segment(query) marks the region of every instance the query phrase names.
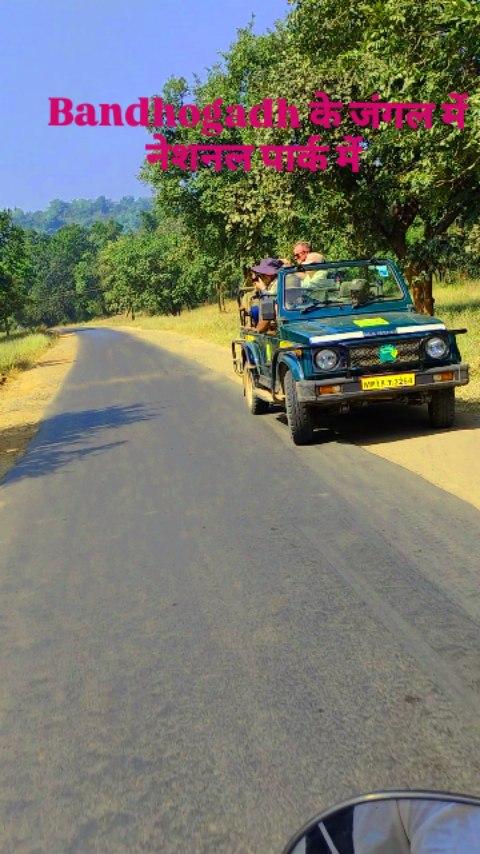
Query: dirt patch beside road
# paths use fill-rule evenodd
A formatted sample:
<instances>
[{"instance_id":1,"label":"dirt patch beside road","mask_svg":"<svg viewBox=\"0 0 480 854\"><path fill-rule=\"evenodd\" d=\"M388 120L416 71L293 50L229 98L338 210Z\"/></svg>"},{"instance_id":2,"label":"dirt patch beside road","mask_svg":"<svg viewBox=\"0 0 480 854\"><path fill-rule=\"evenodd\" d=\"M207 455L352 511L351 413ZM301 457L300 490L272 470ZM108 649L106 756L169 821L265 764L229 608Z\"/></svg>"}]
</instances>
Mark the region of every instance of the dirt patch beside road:
<instances>
[{"instance_id":1,"label":"dirt patch beside road","mask_svg":"<svg viewBox=\"0 0 480 854\"><path fill-rule=\"evenodd\" d=\"M36 433L46 408L55 394L76 356L78 336L71 333L62 333L56 343L45 352L32 368L12 375L0 386L0 481L14 464L17 459L24 451L29 442Z\"/></svg>"},{"instance_id":2,"label":"dirt patch beside road","mask_svg":"<svg viewBox=\"0 0 480 854\"><path fill-rule=\"evenodd\" d=\"M456 429L434 432L427 425L424 407L397 407L394 412L384 413L379 406L374 413L360 417L339 419L339 441L355 442L369 452L399 465L409 470L480 509L480 415L473 409L459 410ZM137 337L187 358L193 359L209 369L220 373L240 385L240 379L233 373L229 349L219 345L172 332L115 326Z\"/></svg>"}]
</instances>

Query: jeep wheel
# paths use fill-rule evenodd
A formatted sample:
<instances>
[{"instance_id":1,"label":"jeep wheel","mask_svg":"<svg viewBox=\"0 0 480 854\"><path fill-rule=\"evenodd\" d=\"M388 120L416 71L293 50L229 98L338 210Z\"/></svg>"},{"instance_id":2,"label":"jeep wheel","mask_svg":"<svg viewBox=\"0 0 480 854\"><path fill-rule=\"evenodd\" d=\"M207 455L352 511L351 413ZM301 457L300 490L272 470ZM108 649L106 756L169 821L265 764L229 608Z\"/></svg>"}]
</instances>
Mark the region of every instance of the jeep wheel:
<instances>
[{"instance_id":1,"label":"jeep wheel","mask_svg":"<svg viewBox=\"0 0 480 854\"><path fill-rule=\"evenodd\" d=\"M434 391L428 406L429 417L431 426L435 428L446 428L450 427L454 424L455 416L455 388L448 388L437 391Z\"/></svg>"},{"instance_id":2,"label":"jeep wheel","mask_svg":"<svg viewBox=\"0 0 480 854\"><path fill-rule=\"evenodd\" d=\"M305 445L311 443L313 436L313 427L311 415L307 406L303 403L299 402L296 389L296 383L291 371L287 371L284 380L284 386L286 410L288 422L293 441L297 445Z\"/></svg>"},{"instance_id":3,"label":"jeep wheel","mask_svg":"<svg viewBox=\"0 0 480 854\"><path fill-rule=\"evenodd\" d=\"M265 401L256 395L254 382L251 369L250 370L244 366L243 378L244 388L244 394L247 405L251 413L255 415L264 414L269 411L269 404Z\"/></svg>"}]
</instances>

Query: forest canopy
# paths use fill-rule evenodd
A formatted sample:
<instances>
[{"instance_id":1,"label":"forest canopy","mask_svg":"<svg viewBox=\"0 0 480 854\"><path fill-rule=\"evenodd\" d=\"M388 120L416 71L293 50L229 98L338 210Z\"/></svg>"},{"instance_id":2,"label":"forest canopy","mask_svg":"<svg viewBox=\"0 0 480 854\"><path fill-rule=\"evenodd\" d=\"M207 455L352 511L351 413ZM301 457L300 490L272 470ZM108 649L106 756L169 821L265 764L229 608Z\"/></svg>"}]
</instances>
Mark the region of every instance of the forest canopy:
<instances>
[{"instance_id":1,"label":"forest canopy","mask_svg":"<svg viewBox=\"0 0 480 854\"><path fill-rule=\"evenodd\" d=\"M360 173L334 168L323 174L278 173L256 166L249 173L201 170L186 176L178 170L163 172L155 165L145 167L145 176L156 189L159 202L178 212L189 231L200 224L209 246L218 246L217 263L228 266L234 256L238 264L252 256L286 254L299 234L305 236L329 256L391 253L402 265L426 310L432 310L431 283L442 252L478 222L480 209L480 109L478 27L479 5L473 0L385 0L348 0L340 5L332 0L296 0L289 15L268 34L256 36L251 28L242 29L220 62L190 88L183 77L168 81L162 97L179 105L193 99L200 107L221 98L227 103L242 103L246 106L281 95L304 109L314 92L320 89L342 103L369 99L376 92L386 101L443 102L450 92L469 92L470 103L465 130L438 125L431 130L400 132L391 125L365 130L366 149ZM249 145L258 141L258 130L237 128L220 134L220 142ZM171 143L202 142L198 128L160 128ZM262 143L283 144L296 141L296 130L262 129ZM328 141L333 145L345 127L328 130Z\"/></svg>"},{"instance_id":2,"label":"forest canopy","mask_svg":"<svg viewBox=\"0 0 480 854\"><path fill-rule=\"evenodd\" d=\"M141 221L141 213L152 209L152 198L135 198L131 196L124 196L117 203L100 195L96 200L82 199L76 199L70 202L54 199L45 210L26 212L16 207L12 212L13 223L25 229L33 229L46 234L52 234L64 225L74 224L90 227L94 222L102 220L113 219L120 223L125 231L133 231L139 228Z\"/></svg>"}]
</instances>

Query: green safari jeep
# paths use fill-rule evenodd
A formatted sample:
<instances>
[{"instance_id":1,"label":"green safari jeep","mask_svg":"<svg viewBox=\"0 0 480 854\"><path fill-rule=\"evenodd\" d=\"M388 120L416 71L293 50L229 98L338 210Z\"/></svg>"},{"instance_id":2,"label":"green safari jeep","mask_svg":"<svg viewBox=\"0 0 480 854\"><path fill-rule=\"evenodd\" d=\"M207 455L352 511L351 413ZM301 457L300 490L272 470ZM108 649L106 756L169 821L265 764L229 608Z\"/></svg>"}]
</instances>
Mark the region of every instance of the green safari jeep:
<instances>
[{"instance_id":1,"label":"green safari jeep","mask_svg":"<svg viewBox=\"0 0 480 854\"><path fill-rule=\"evenodd\" d=\"M241 291L240 308L240 335L232 344L234 370L243 376L245 401L253 414L265 413L272 405L284 406L293 440L296 445L308 444L313 439L314 409L331 413L344 413L373 402L392 401L427 405L431 425L437 428L451 427L455 414L455 387L469 382L468 365L462 363L456 339L465 329L448 330L438 318L416 313L402 273L391 259L370 259L319 263L280 269L275 294L264 292L247 301ZM261 334L256 328L261 320L263 327L269 330Z\"/></svg>"}]
</instances>

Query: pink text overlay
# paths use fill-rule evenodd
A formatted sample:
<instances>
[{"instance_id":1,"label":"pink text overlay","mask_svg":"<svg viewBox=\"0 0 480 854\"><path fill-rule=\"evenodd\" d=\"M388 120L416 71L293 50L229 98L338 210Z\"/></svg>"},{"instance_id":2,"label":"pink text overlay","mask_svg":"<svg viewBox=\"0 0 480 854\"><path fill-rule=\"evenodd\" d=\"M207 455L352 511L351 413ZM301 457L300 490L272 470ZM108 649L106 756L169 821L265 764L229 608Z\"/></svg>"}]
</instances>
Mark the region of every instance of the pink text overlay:
<instances>
[{"instance_id":1,"label":"pink text overlay","mask_svg":"<svg viewBox=\"0 0 480 854\"><path fill-rule=\"evenodd\" d=\"M176 106L164 102L161 97L142 98L124 108L118 103L74 103L69 97L50 98L49 126L108 127L129 126L160 130L183 128L197 128L203 136L210 138L218 136L226 131L241 128L292 130L305 129L305 120L300 109L283 98L267 98L249 108L238 104L227 104L220 98L202 107L192 103ZM216 173L225 168L234 171L251 169L253 156L260 156L264 166L280 172L301 169L324 171L330 166L332 153L336 165L349 167L355 172L360 170L360 154L369 147L369 143L346 130L343 140L331 146L323 142L318 135L310 135L306 143L298 145L255 145L170 144L166 136L154 132L155 143L145 145L147 161L165 170L176 167L184 171L195 171L201 166L210 166ZM365 101L352 101L347 104L332 99L323 91L316 91L313 100L308 103L308 124L326 131L336 129L347 123L363 130L381 130L382 126L391 125L397 130L431 130L435 120L462 130L465 126L465 115L469 106L467 93L449 92L449 100L439 104L428 102L383 102L377 93Z\"/></svg>"}]
</instances>

